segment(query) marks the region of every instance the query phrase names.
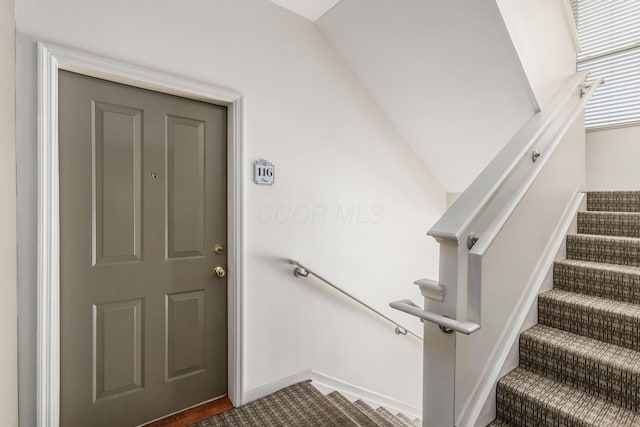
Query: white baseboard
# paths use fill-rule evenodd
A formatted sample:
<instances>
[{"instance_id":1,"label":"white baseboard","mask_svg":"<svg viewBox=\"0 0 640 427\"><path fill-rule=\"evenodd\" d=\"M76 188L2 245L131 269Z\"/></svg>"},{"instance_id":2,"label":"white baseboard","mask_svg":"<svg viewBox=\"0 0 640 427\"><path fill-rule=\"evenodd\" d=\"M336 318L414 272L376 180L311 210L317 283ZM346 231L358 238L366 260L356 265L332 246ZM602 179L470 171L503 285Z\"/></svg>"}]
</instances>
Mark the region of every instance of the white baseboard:
<instances>
[{"instance_id":1,"label":"white baseboard","mask_svg":"<svg viewBox=\"0 0 640 427\"><path fill-rule=\"evenodd\" d=\"M245 404L255 400L297 383L308 380L312 380L312 369L308 369L292 375L245 392L243 402Z\"/></svg>"},{"instance_id":2,"label":"white baseboard","mask_svg":"<svg viewBox=\"0 0 640 427\"><path fill-rule=\"evenodd\" d=\"M305 380L310 380L315 387L325 395L333 391L338 391L351 401L362 400L374 408L381 406L394 413L401 412L411 418L422 418L422 412L420 408L414 406L382 394L335 378L312 369L308 369L295 374L251 390L247 391L244 396L244 402L247 403L270 394L281 389Z\"/></svg>"}]
</instances>

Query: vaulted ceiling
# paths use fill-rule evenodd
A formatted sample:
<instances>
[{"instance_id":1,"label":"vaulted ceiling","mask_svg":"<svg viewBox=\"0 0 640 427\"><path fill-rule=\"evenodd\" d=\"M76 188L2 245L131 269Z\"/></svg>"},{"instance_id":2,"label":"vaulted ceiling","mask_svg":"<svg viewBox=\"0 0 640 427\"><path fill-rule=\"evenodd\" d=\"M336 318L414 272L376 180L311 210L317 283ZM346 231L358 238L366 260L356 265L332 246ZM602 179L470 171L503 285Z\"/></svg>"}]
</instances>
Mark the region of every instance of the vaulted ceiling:
<instances>
[{"instance_id":1,"label":"vaulted ceiling","mask_svg":"<svg viewBox=\"0 0 640 427\"><path fill-rule=\"evenodd\" d=\"M462 192L535 111L532 92L511 39L495 1L434 0L271 0L313 20L355 73L413 150L448 192Z\"/></svg>"}]
</instances>

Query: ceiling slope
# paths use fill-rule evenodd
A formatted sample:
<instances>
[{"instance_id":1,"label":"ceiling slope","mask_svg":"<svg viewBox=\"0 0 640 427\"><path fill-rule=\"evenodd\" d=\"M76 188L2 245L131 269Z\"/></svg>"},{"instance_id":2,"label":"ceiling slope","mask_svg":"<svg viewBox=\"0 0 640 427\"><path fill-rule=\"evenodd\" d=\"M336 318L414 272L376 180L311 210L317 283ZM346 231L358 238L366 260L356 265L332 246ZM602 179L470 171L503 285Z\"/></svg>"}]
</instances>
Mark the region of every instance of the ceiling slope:
<instances>
[{"instance_id":1,"label":"ceiling slope","mask_svg":"<svg viewBox=\"0 0 640 427\"><path fill-rule=\"evenodd\" d=\"M341 0L270 0L273 2L284 8L289 10L314 22L339 2Z\"/></svg>"},{"instance_id":2,"label":"ceiling slope","mask_svg":"<svg viewBox=\"0 0 640 427\"><path fill-rule=\"evenodd\" d=\"M461 192L534 113L534 104L530 87L498 9L494 1L446 0L344 0L317 21L318 26L355 72L421 159L449 192Z\"/></svg>"}]
</instances>

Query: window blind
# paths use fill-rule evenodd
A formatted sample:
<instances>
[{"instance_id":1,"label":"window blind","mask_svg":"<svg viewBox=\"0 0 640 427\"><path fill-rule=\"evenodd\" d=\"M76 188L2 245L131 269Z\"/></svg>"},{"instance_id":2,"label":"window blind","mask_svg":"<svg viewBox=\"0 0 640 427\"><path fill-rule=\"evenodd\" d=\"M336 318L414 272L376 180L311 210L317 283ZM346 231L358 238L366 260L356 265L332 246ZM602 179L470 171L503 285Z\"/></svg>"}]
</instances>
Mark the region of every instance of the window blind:
<instances>
[{"instance_id":1,"label":"window blind","mask_svg":"<svg viewBox=\"0 0 640 427\"><path fill-rule=\"evenodd\" d=\"M606 82L595 94L586 107L586 128L597 128L640 123L640 0L571 0L582 49L577 58L577 71L587 70L591 72L590 79L603 77Z\"/></svg>"}]
</instances>

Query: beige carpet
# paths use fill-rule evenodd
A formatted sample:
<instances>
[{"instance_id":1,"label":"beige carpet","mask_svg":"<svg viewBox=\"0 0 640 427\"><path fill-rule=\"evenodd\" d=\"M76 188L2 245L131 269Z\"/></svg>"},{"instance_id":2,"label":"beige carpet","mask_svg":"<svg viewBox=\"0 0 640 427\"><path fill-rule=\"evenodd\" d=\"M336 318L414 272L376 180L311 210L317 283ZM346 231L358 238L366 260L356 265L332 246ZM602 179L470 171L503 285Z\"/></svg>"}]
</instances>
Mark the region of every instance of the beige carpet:
<instances>
[{"instance_id":1,"label":"beige carpet","mask_svg":"<svg viewBox=\"0 0 640 427\"><path fill-rule=\"evenodd\" d=\"M326 397L308 382L301 382L243 406L231 410L202 421L193 425L199 427L325 427L349 427L353 426L366 427L414 427L422 425L420 420L412 420L401 414L394 415L382 407L375 410L361 400L353 403L335 391Z\"/></svg>"},{"instance_id":2,"label":"beige carpet","mask_svg":"<svg viewBox=\"0 0 640 427\"><path fill-rule=\"evenodd\" d=\"M556 262L553 273L554 289L540 295L538 301L539 324L520 335L520 366L500 380L497 387L497 419L490 425L495 427L540 426L640 426L640 309L640 192L594 192L587 194L587 211L578 214L578 234L566 236L567 260Z\"/></svg>"}]
</instances>

